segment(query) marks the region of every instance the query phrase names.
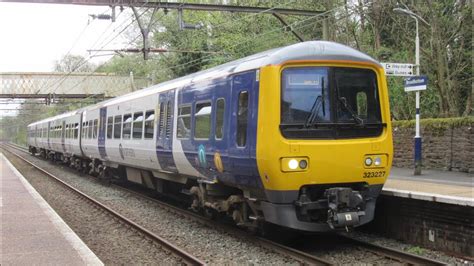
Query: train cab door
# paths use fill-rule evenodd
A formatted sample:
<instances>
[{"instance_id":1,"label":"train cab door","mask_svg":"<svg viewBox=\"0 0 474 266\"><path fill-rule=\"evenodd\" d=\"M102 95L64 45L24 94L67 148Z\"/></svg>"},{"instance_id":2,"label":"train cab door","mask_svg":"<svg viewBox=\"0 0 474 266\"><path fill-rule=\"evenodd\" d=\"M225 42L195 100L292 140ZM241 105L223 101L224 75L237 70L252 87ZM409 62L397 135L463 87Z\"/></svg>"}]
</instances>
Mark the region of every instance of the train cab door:
<instances>
[{"instance_id":1,"label":"train cab door","mask_svg":"<svg viewBox=\"0 0 474 266\"><path fill-rule=\"evenodd\" d=\"M156 144L156 152L158 161L162 170L175 173L177 169L173 159L172 150L172 134L174 134L173 129L173 118L175 103L175 89L170 91L160 93L158 97L158 123L156 129L157 133Z\"/></svg>"},{"instance_id":2,"label":"train cab door","mask_svg":"<svg viewBox=\"0 0 474 266\"><path fill-rule=\"evenodd\" d=\"M232 77L231 84L231 101L230 105L231 111L231 116L229 128L230 130L228 149L229 158L233 165L234 172L240 176L250 174L252 166L251 163L251 154L252 138L255 138L250 129L250 122L256 107L251 104L255 93L253 89L255 78L255 72L245 72Z\"/></svg>"}]
</instances>

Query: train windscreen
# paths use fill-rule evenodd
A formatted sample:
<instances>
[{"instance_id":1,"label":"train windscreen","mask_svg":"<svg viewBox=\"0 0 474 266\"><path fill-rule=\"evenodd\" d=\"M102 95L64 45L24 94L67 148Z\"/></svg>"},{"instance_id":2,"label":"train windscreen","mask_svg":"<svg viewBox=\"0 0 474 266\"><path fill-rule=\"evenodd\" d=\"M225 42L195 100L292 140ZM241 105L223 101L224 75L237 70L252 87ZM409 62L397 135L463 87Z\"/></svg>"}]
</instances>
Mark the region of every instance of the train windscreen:
<instances>
[{"instance_id":1,"label":"train windscreen","mask_svg":"<svg viewBox=\"0 0 474 266\"><path fill-rule=\"evenodd\" d=\"M281 80L282 87L281 116L280 128L283 135L288 138L352 138L377 136L381 134L384 124L381 120L380 105L376 74L371 69L334 67L292 67L283 70Z\"/></svg>"}]
</instances>

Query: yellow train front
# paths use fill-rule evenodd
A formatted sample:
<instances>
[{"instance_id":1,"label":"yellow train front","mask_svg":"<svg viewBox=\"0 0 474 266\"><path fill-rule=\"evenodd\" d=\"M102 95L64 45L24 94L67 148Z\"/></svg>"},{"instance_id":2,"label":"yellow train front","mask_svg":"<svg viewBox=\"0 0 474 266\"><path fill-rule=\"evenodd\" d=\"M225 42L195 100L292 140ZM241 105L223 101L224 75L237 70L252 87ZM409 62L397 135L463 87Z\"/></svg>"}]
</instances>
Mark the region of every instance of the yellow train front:
<instances>
[{"instance_id":1,"label":"yellow train front","mask_svg":"<svg viewBox=\"0 0 474 266\"><path fill-rule=\"evenodd\" d=\"M319 42L305 47L291 46L281 55L273 55L275 59L269 64L260 69L260 82L256 154L258 169L267 200L260 202L260 208L264 215L266 221L286 227L306 231L320 232L355 227L373 220L376 198L380 193L384 183L389 174L393 153L388 94L384 71L380 64L368 56L343 45L326 42Z\"/></svg>"}]
</instances>

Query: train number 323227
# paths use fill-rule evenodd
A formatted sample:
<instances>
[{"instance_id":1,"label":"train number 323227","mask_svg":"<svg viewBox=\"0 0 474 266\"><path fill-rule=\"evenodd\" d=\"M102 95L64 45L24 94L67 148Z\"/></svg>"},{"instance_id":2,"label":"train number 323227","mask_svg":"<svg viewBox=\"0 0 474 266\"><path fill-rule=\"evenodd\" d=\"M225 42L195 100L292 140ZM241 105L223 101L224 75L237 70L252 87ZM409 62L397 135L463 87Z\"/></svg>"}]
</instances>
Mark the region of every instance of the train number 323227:
<instances>
[{"instance_id":1,"label":"train number 323227","mask_svg":"<svg viewBox=\"0 0 474 266\"><path fill-rule=\"evenodd\" d=\"M369 172L364 172L363 174L363 178L374 178L381 177L385 176L385 171L373 171Z\"/></svg>"}]
</instances>

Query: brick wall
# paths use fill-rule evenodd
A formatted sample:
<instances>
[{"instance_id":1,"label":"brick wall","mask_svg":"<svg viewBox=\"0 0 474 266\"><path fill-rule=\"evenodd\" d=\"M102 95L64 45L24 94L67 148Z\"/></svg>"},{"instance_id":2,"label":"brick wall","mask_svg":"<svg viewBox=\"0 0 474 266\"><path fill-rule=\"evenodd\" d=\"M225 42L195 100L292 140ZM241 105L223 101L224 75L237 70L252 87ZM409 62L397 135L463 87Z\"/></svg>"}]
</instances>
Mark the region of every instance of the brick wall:
<instances>
[{"instance_id":1,"label":"brick wall","mask_svg":"<svg viewBox=\"0 0 474 266\"><path fill-rule=\"evenodd\" d=\"M474 173L474 117L466 118L440 119L431 119L421 120L422 152L423 156L422 163L424 169L438 169ZM414 121L397 121L393 123L394 155L393 166L409 168L413 168L414 162L413 156L415 128Z\"/></svg>"}]
</instances>

